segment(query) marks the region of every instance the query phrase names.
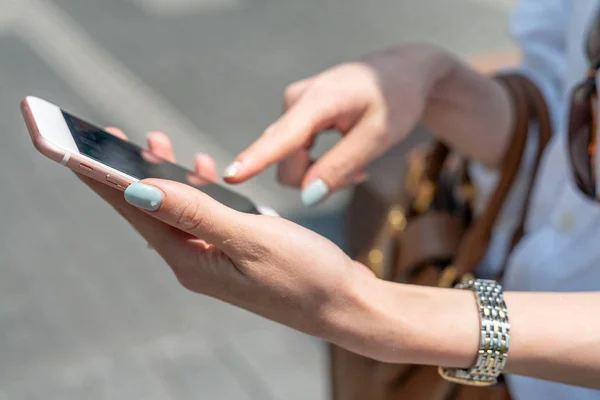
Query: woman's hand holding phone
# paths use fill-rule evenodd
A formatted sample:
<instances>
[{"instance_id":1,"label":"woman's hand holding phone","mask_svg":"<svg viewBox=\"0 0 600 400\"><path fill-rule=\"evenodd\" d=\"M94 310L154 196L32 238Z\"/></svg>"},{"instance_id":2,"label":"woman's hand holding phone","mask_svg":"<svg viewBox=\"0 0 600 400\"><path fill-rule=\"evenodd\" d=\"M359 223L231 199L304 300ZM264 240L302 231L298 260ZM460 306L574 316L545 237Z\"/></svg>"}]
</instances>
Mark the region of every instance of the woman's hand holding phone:
<instances>
[{"instance_id":1,"label":"woman's hand holding phone","mask_svg":"<svg viewBox=\"0 0 600 400\"><path fill-rule=\"evenodd\" d=\"M230 209L190 186L171 181L150 179L131 184L124 194L104 184L82 176L82 180L111 205L133 226L170 266L181 284L189 290L220 299L299 330L365 353L367 344L355 335L370 325L367 321L370 315L366 298L374 298L366 292L377 291L378 281L367 268L353 261L333 243L319 235L282 218L243 213ZM168 137L161 133L152 133L148 140L150 152L174 162L174 155ZM217 180L213 159L201 155L196 161L196 173ZM122 131L108 127L110 133L125 138Z\"/></svg>"},{"instance_id":2,"label":"woman's hand holding phone","mask_svg":"<svg viewBox=\"0 0 600 400\"><path fill-rule=\"evenodd\" d=\"M445 356L456 353L456 347L448 348L441 359L432 358L431 348L440 347L436 337L432 337L423 323L417 327L412 322L443 305L464 301L466 310L472 299L456 291L436 291L436 297L423 289L416 293L412 288L379 280L364 266L351 260L342 250L321 236L283 219L235 211L190 186L171 181L147 179L131 184L123 194L103 184L85 179L88 184L126 218L170 266L181 283L190 290L220 299L307 333L318 336L358 353L388 362L431 363L461 367ZM286 112L258 141L236 159L240 162L226 171L225 177L231 183L244 181L272 163L280 162L280 181L303 187L305 204L314 204L336 189L360 179L367 163L404 138L421 118L433 125L440 137L462 153L492 166L502 158L504 145L511 125L510 100L500 85L463 66L453 58L430 46L406 45L376 54L360 62L335 68L292 86L286 94ZM321 159L312 165L308 152L317 132L334 126L346 136ZM174 156L167 135L156 133L149 137L149 151L173 162ZM450 313L436 314L435 320L444 332L460 318L469 326L469 316ZM202 155L196 162L196 174L217 180L212 159ZM461 332L449 343L463 343L462 361L466 367L471 361L467 329ZM111 134L124 136L121 131L110 129Z\"/></svg>"}]
</instances>

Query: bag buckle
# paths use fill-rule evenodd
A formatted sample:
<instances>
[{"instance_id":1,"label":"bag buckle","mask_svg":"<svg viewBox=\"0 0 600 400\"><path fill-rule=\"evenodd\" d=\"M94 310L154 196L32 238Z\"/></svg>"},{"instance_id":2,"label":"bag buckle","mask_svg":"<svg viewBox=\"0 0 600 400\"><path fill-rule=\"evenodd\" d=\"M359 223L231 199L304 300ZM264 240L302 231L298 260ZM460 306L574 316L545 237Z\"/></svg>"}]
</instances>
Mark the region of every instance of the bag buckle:
<instances>
[{"instance_id":1,"label":"bag buckle","mask_svg":"<svg viewBox=\"0 0 600 400\"><path fill-rule=\"evenodd\" d=\"M368 252L367 259L367 265L370 270L374 272L377 277L382 278L384 273L385 249L387 242L393 238L393 235L400 233L407 227L407 220L403 207L396 205L391 207L387 215L386 224L377 241L376 242L380 246L375 246Z\"/></svg>"},{"instance_id":2,"label":"bag buckle","mask_svg":"<svg viewBox=\"0 0 600 400\"><path fill-rule=\"evenodd\" d=\"M443 288L453 288L458 279L458 270L455 265L451 264L444 269L438 281L438 287ZM474 275L470 273L465 273L459 280L464 283L475 279Z\"/></svg>"},{"instance_id":3,"label":"bag buckle","mask_svg":"<svg viewBox=\"0 0 600 400\"><path fill-rule=\"evenodd\" d=\"M435 196L436 190L436 184L429 180L423 180L417 188L416 194L413 205L416 212L420 214L425 212L430 206Z\"/></svg>"},{"instance_id":4,"label":"bag buckle","mask_svg":"<svg viewBox=\"0 0 600 400\"><path fill-rule=\"evenodd\" d=\"M387 222L393 231L396 233L403 231L407 225L407 221L405 213L400 206L397 205L392 207L388 213L387 218Z\"/></svg>"}]
</instances>

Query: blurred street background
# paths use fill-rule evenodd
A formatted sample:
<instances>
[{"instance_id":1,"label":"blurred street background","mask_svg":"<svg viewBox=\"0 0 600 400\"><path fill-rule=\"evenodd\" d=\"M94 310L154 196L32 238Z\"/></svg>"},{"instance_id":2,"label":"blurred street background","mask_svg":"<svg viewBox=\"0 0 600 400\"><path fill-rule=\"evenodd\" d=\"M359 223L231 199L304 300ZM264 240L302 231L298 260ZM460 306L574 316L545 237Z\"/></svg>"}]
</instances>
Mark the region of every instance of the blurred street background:
<instances>
[{"instance_id":1,"label":"blurred street background","mask_svg":"<svg viewBox=\"0 0 600 400\"><path fill-rule=\"evenodd\" d=\"M427 41L443 46L466 58L502 54L512 46L507 35L507 18L515 0L0 0L0 363L0 400L49 399L182 399L327 399L329 377L324 343L222 303L187 292L179 286L169 270L122 219L63 167L42 157L33 148L19 112L19 101L26 95L40 96L100 125L122 127L136 143L143 144L146 132L156 129L170 134L181 163L190 167L195 153L204 152L214 155L220 170L261 133L280 113L285 85L377 49L408 41ZM341 223L348 193L341 193L316 209L303 209L298 192L277 186L272 169L238 190L342 244ZM317 154L332 145L336 139L332 134L318 143Z\"/></svg>"}]
</instances>

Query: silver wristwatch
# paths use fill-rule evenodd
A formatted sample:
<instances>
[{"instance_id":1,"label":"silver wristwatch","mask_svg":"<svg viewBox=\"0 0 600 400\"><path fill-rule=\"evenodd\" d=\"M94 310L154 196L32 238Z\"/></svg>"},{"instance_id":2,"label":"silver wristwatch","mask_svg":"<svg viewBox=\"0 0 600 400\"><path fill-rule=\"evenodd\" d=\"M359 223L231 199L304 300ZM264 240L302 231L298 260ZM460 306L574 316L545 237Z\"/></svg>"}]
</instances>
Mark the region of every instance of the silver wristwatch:
<instances>
[{"instance_id":1,"label":"silver wristwatch","mask_svg":"<svg viewBox=\"0 0 600 400\"><path fill-rule=\"evenodd\" d=\"M439 367L439 373L444 379L460 384L476 386L489 386L497 383L497 378L502 372L507 361L510 336L510 326L503 296L502 286L497 281L477 279L457 284L454 288L471 290L475 293L480 314L481 328L480 344L476 363L469 369L463 369Z\"/></svg>"}]
</instances>

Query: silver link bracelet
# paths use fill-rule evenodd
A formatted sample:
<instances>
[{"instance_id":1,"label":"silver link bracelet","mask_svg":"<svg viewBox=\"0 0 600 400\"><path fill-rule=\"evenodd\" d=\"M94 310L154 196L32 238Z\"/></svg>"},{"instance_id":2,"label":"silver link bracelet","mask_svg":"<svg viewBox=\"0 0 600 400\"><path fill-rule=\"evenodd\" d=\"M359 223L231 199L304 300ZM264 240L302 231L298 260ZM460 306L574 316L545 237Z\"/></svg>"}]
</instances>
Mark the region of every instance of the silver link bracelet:
<instances>
[{"instance_id":1,"label":"silver link bracelet","mask_svg":"<svg viewBox=\"0 0 600 400\"><path fill-rule=\"evenodd\" d=\"M508 312L503 297L502 287L497 281L478 279L458 284L454 288L472 290L475 294L480 314L481 326L480 344L476 363L469 369L447 368L439 367L439 373L444 379L460 384L476 386L489 386L497 383L497 379L503 371L507 360L510 341L510 326L508 318Z\"/></svg>"}]
</instances>

